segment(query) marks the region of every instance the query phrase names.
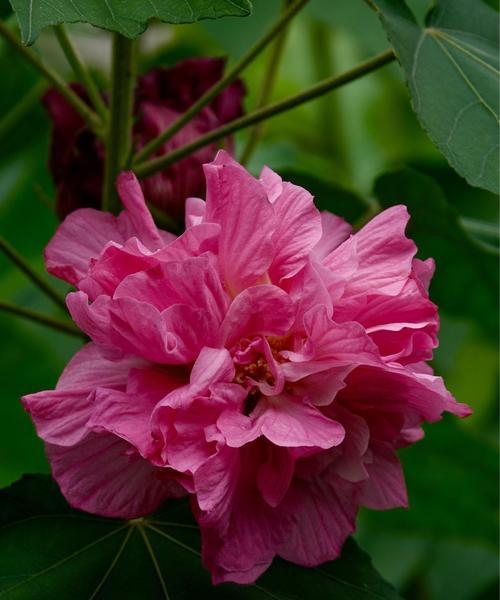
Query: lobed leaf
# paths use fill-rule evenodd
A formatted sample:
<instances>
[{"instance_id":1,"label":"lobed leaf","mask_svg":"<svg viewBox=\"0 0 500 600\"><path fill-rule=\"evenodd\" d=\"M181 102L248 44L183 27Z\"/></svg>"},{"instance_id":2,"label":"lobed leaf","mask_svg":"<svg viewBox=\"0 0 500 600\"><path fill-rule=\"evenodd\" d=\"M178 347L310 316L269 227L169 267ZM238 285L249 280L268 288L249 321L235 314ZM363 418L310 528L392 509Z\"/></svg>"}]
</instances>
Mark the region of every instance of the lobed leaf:
<instances>
[{"instance_id":1,"label":"lobed leaf","mask_svg":"<svg viewBox=\"0 0 500 600\"><path fill-rule=\"evenodd\" d=\"M452 167L473 185L499 193L499 93L499 44L498 13L481 0L439 0L434 8L428 13L424 27L420 26L403 0L374 0L381 21L405 73L416 114L431 139L446 157Z\"/></svg>"},{"instance_id":2,"label":"lobed leaf","mask_svg":"<svg viewBox=\"0 0 500 600\"><path fill-rule=\"evenodd\" d=\"M10 0L20 25L23 42L29 45L33 43L44 28L52 25L81 22L122 34L133 40L146 29L149 20L154 19L174 24L195 22L204 19L214 19L227 16L248 16L251 12L250 0L79 0Z\"/></svg>"},{"instance_id":3,"label":"lobed leaf","mask_svg":"<svg viewBox=\"0 0 500 600\"><path fill-rule=\"evenodd\" d=\"M34 598L41 600L57 598L87 599L104 598L164 598L168 600L188 600L194 598L244 600L270 599L279 600L300 600L306 598L334 598L338 600L398 600L398 594L374 569L369 558L352 539L348 540L339 559L315 569L304 569L277 559L255 585L239 586L232 584L212 585L207 571L202 567L199 554L199 533L185 501L167 501L158 512L146 518L128 522L100 518L71 509L60 494L55 483L49 476L29 475L0 492L0 562L2 573L0 580L0 598L7 600Z\"/></svg>"}]
</instances>

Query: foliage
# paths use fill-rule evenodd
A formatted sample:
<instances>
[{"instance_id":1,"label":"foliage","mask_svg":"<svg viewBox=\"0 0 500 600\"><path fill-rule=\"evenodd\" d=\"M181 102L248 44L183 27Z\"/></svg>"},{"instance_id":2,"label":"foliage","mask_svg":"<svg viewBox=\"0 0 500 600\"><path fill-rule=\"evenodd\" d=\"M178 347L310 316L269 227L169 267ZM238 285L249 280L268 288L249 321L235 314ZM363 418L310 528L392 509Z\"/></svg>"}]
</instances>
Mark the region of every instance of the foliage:
<instances>
[{"instance_id":1,"label":"foliage","mask_svg":"<svg viewBox=\"0 0 500 600\"><path fill-rule=\"evenodd\" d=\"M28 44L32 44L43 29L51 25L80 22L89 24L119 33L130 38L134 38L141 34L147 26L148 21L154 18L167 23L189 23L208 18L218 18L226 16L247 16L252 9L248 0L171 0L167 3L156 0L145 2L136 2L132 0L109 0L105 2L98 0L76 0L72 2L39 0L10 0L20 23L23 41Z\"/></svg>"},{"instance_id":2,"label":"foliage","mask_svg":"<svg viewBox=\"0 0 500 600\"><path fill-rule=\"evenodd\" d=\"M427 16L424 28L420 26L404 3L399 0L377 0L381 21L404 69L412 97L412 104L423 126L454 168L472 184L499 193L498 159L499 155L498 37L499 33L496 12L480 0L473 5L467 0L440 0Z\"/></svg>"}]
</instances>

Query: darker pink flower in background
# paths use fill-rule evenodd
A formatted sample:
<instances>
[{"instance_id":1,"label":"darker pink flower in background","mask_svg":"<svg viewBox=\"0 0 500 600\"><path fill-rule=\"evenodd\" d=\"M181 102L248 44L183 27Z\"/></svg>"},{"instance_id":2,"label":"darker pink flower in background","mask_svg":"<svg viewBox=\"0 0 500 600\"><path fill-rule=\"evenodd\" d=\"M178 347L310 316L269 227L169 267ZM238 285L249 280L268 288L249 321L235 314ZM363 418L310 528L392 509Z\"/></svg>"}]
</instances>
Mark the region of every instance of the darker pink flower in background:
<instances>
[{"instance_id":1,"label":"darker pink flower in background","mask_svg":"<svg viewBox=\"0 0 500 600\"><path fill-rule=\"evenodd\" d=\"M76 287L66 300L74 321L93 340L75 355L53 390L25 396L23 400L46 447L54 476L71 506L105 516L132 518L152 512L164 499L188 493L201 531L203 560L215 581L253 582L277 556L310 567L337 557L347 536L354 531L358 507L385 509L407 505L406 487L396 450L423 437L421 423L437 421L446 410L462 417L471 410L456 402L427 364L437 343L438 315L427 293L434 262L415 259L416 245L404 235L409 213L401 205L383 211L355 235L341 218L316 210L311 195L265 168L257 180L223 151L205 168L207 201L191 197L186 202L186 230L179 238L157 229L147 209L140 186L131 172L120 175L117 187L125 209L118 217L85 207L68 215L45 250L47 270Z\"/></svg>"},{"instance_id":2,"label":"darker pink flower in background","mask_svg":"<svg viewBox=\"0 0 500 600\"><path fill-rule=\"evenodd\" d=\"M44 96L44 105L53 122L53 129L49 165L56 186L57 210L59 216L64 217L75 209L85 207L99 208L101 204L104 152L103 145L87 127L79 115L54 88ZM136 91L134 138L134 146L137 151L147 142L156 137L171 124L205 92L223 76L224 59L204 58L186 59L173 67L155 69L138 79ZM202 164L212 159L218 146L209 145L159 173L145 179L143 185L148 201L178 220L182 220L184 213L184 204L186 197L204 194L204 178ZM236 80L225 89L189 123L157 151L154 156L162 155L188 143L213 129L240 116L243 112L242 101L245 94L244 86L240 80ZM81 86L73 84L73 88L85 101L90 102ZM232 151L232 141L229 137L224 144L228 151Z\"/></svg>"}]
</instances>

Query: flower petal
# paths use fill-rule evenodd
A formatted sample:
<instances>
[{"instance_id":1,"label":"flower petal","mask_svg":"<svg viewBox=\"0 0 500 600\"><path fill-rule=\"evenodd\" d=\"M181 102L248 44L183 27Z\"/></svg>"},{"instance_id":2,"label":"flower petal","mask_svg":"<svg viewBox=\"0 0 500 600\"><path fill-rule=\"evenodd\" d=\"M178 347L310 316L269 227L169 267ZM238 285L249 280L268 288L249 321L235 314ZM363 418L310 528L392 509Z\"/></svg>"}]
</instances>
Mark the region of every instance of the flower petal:
<instances>
[{"instance_id":1,"label":"flower petal","mask_svg":"<svg viewBox=\"0 0 500 600\"><path fill-rule=\"evenodd\" d=\"M349 238L352 232L352 228L350 224L340 217L327 211L321 211L321 225L322 231L321 238L314 247L313 251L318 260L322 260L327 256L342 243Z\"/></svg>"},{"instance_id":2,"label":"flower petal","mask_svg":"<svg viewBox=\"0 0 500 600\"><path fill-rule=\"evenodd\" d=\"M227 411L221 414L216 425L223 435L228 445L232 447L240 447L247 444L262 435L277 446L286 447L316 447L326 449L340 444L344 438L345 432L343 427L337 422L325 416L316 408L306 402L283 395L275 398L262 398L253 412L248 418L244 415Z\"/></svg>"},{"instance_id":3,"label":"flower petal","mask_svg":"<svg viewBox=\"0 0 500 600\"><path fill-rule=\"evenodd\" d=\"M143 193L135 174L131 171L127 171L120 174L117 179L117 187L118 193L126 209L125 216L130 222L133 229L141 241L152 250L159 248L165 244L156 226L149 210L146 205ZM123 212L120 218L124 218Z\"/></svg>"},{"instance_id":4,"label":"flower petal","mask_svg":"<svg viewBox=\"0 0 500 600\"><path fill-rule=\"evenodd\" d=\"M276 221L276 228L274 232L273 239L276 251L269 273L271 280L277 283L283 278L292 276L299 271L306 262L309 254L321 238L321 220L319 211L314 205L312 195L304 189L287 182L282 185L281 195L275 200L273 205Z\"/></svg>"},{"instance_id":5,"label":"flower petal","mask_svg":"<svg viewBox=\"0 0 500 600\"><path fill-rule=\"evenodd\" d=\"M291 524L287 525L287 531L278 552L281 557L302 566L313 567L337 557L346 539L355 529L355 521L357 510L356 491L353 485L339 479L333 472L329 470L309 481L296 478L279 508L280 512L290 515Z\"/></svg>"},{"instance_id":6,"label":"flower petal","mask_svg":"<svg viewBox=\"0 0 500 600\"><path fill-rule=\"evenodd\" d=\"M155 510L162 501L168 497L183 495L183 490L175 481L173 472L166 469L158 469L139 456L128 443L113 435L91 433L74 446L64 448L51 444L47 444L47 454L52 468L52 472L64 495L72 507L103 516L117 518L131 519L143 516Z\"/></svg>"},{"instance_id":7,"label":"flower petal","mask_svg":"<svg viewBox=\"0 0 500 600\"><path fill-rule=\"evenodd\" d=\"M403 471L398 458L393 448L388 444L377 442L372 442L371 447L373 457L371 462L367 463L366 467L369 477L363 484L360 499L362 505L375 510L383 510L400 507L408 507L408 501L406 488Z\"/></svg>"},{"instance_id":8,"label":"flower petal","mask_svg":"<svg viewBox=\"0 0 500 600\"><path fill-rule=\"evenodd\" d=\"M210 318L213 327L218 328L226 311L228 300L222 288L217 272L207 257L199 257L159 264L148 270L133 274L123 280L116 290L113 299L128 298L149 304L162 311L176 304L206 310Z\"/></svg>"},{"instance_id":9,"label":"flower petal","mask_svg":"<svg viewBox=\"0 0 500 600\"><path fill-rule=\"evenodd\" d=\"M281 336L287 333L293 322L293 307L289 296L281 289L272 285L264 284L246 289L237 295L231 304L222 324L221 329L222 341L227 347L231 347L242 338L258 335Z\"/></svg>"},{"instance_id":10,"label":"flower petal","mask_svg":"<svg viewBox=\"0 0 500 600\"><path fill-rule=\"evenodd\" d=\"M59 227L45 249L44 253L46 268L49 273L73 285L77 284L80 279L86 275L92 258L97 258L106 245L111 241L121 243L125 241L124 236L118 225L116 217L110 214L89 208L83 208L70 213Z\"/></svg>"},{"instance_id":11,"label":"flower petal","mask_svg":"<svg viewBox=\"0 0 500 600\"><path fill-rule=\"evenodd\" d=\"M334 272L343 267L344 257L349 246L354 249L357 259L357 267L347 281L343 296L353 297L359 295L364 295L374 292L395 295L399 293L404 285L412 269L412 261L416 251L416 245L404 235L405 229L409 219L409 215L406 207L399 205L385 210L374 218L358 232L342 244L324 259L324 263L330 270Z\"/></svg>"},{"instance_id":12,"label":"flower petal","mask_svg":"<svg viewBox=\"0 0 500 600\"><path fill-rule=\"evenodd\" d=\"M109 306L110 321L109 338L112 346L125 352L137 355L160 364L185 364L193 361L203 346L213 345L216 333L211 326L210 314L206 311L179 304L173 305L161 312L151 304L126 297L114 300Z\"/></svg>"},{"instance_id":13,"label":"flower petal","mask_svg":"<svg viewBox=\"0 0 500 600\"><path fill-rule=\"evenodd\" d=\"M228 290L233 295L254 284L264 276L272 261L274 253L273 233L276 227L274 213L263 186L239 165L235 164L226 153L220 150L214 162L204 166L207 182L206 221L220 224L221 230L219 249L219 265Z\"/></svg>"},{"instance_id":14,"label":"flower petal","mask_svg":"<svg viewBox=\"0 0 500 600\"><path fill-rule=\"evenodd\" d=\"M143 361L134 357L130 357L114 361L106 360L94 344L87 344L70 361L59 379L56 390L27 395L22 398L23 405L32 417L38 434L44 441L62 446L72 446L83 438L88 432L87 422L93 409L94 403L93 390L99 386L117 390L124 387L130 370L144 365Z\"/></svg>"},{"instance_id":15,"label":"flower petal","mask_svg":"<svg viewBox=\"0 0 500 600\"><path fill-rule=\"evenodd\" d=\"M97 433L104 432L111 433L125 440L134 446L144 458L151 458L155 450L155 444L152 436L151 419L153 411L162 398L186 383L180 377L179 373L151 369L134 369L129 374L126 392L103 388L97 388L94 395L95 405L87 425L91 429Z\"/></svg>"}]
</instances>

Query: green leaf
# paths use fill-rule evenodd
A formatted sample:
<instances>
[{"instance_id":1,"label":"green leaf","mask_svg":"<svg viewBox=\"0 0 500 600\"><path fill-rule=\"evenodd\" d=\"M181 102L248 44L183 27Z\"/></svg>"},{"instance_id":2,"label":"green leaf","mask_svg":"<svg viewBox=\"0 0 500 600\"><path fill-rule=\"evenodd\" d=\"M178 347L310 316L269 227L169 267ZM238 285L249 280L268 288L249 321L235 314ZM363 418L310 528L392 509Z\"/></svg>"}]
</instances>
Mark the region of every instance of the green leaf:
<instances>
[{"instance_id":1,"label":"green leaf","mask_svg":"<svg viewBox=\"0 0 500 600\"><path fill-rule=\"evenodd\" d=\"M83 22L121 34L131 39L135 38L146 29L148 21L154 18L161 21L175 24L190 23L204 19L212 19L228 16L248 16L251 12L250 0L88 0L20 0L10 0L19 21L23 42L31 45L45 27L63 23Z\"/></svg>"},{"instance_id":2,"label":"green leaf","mask_svg":"<svg viewBox=\"0 0 500 600\"><path fill-rule=\"evenodd\" d=\"M25 476L9 488L0 491L0 562L2 569L0 580L0 597L8 600L34 598L41 600L59 598L85 599L104 598L154 598L172 600L210 599L253 600L269 598L276 600L300 600L306 598L334 598L338 600L396 600L400 597L375 571L368 556L351 539L345 544L341 559L314 569L304 569L279 560L252 586L225 584L215 587L211 585L209 574L201 565L199 554L199 533L185 501L170 501L148 518L128 522L100 518L73 510L65 502L53 481L47 475Z\"/></svg>"},{"instance_id":3,"label":"green leaf","mask_svg":"<svg viewBox=\"0 0 500 600\"><path fill-rule=\"evenodd\" d=\"M475 319L488 335L495 336L498 330L498 256L469 236L463 227L454 208L449 204L443 192L433 179L410 169L404 169L381 176L376 182L374 192L383 208L397 204L404 204L408 207L411 217L408 234L416 241L421 258L433 257L436 262L436 272L431 288L431 296L436 303L451 315L466 316Z\"/></svg>"},{"instance_id":4,"label":"green leaf","mask_svg":"<svg viewBox=\"0 0 500 600\"><path fill-rule=\"evenodd\" d=\"M471 184L498 193L499 189L499 106L498 83L499 79L498 14L481 0L440 0L427 16L425 28L419 25L403 0L375 0L382 23L405 72L415 112L430 137L443 153L451 165Z\"/></svg>"},{"instance_id":5,"label":"green leaf","mask_svg":"<svg viewBox=\"0 0 500 600\"><path fill-rule=\"evenodd\" d=\"M409 510L398 509L381 513L366 513L364 517L370 525L381 529L386 533L401 535L409 534L439 541L460 541L479 544L495 550L498 543L498 520L497 516L498 498L498 449L458 426L451 417L429 426L428 435L420 442L399 452L404 465L409 497Z\"/></svg>"},{"instance_id":6,"label":"green leaf","mask_svg":"<svg viewBox=\"0 0 500 600\"><path fill-rule=\"evenodd\" d=\"M355 192L332 181L321 179L307 173L298 170L285 168L278 171L282 178L304 188L313 195L315 205L321 210L326 210L344 218L349 222L353 223L362 217L369 208L367 202Z\"/></svg>"}]
</instances>

